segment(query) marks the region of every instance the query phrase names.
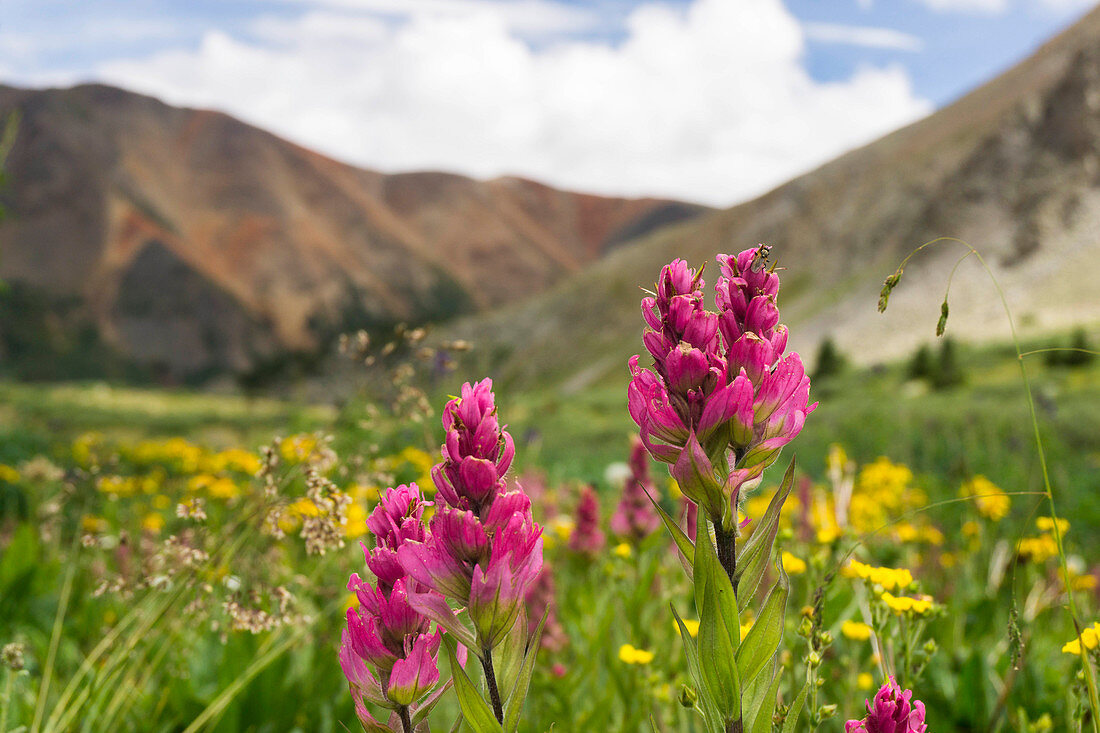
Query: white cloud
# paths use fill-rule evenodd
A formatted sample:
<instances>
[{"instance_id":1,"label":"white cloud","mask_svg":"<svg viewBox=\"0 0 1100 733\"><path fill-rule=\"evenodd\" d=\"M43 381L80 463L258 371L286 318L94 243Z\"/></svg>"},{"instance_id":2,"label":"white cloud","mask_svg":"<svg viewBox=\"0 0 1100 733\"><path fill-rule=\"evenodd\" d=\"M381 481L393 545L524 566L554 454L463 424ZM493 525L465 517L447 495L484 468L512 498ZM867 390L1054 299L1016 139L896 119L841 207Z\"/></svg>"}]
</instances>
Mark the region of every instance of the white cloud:
<instances>
[{"instance_id":1,"label":"white cloud","mask_svg":"<svg viewBox=\"0 0 1100 733\"><path fill-rule=\"evenodd\" d=\"M1076 12L1085 10L1097 6L1097 0L1036 0L1038 4L1056 12Z\"/></svg>"},{"instance_id":2,"label":"white cloud","mask_svg":"<svg viewBox=\"0 0 1100 733\"><path fill-rule=\"evenodd\" d=\"M964 12L994 14L1002 13L1008 9L1009 0L919 0L925 5L938 12Z\"/></svg>"},{"instance_id":3,"label":"white cloud","mask_svg":"<svg viewBox=\"0 0 1100 733\"><path fill-rule=\"evenodd\" d=\"M932 105L914 95L907 73L899 66L860 69L847 80L821 84L810 78L803 64L805 31L779 0L696 0L686 9L651 3L629 13L619 43L563 39L535 50L521 39L516 19L488 0L460 0L466 11L432 10L438 0L399 0L402 8L416 8L398 22L378 15L383 6L397 7L397 0L326 0L330 6L314 6L294 21L270 20L255 23L249 40L209 31L197 48L168 51L147 58L101 64L96 76L126 87L152 93L174 103L217 107L336 157L383 170L446 169L483 177L516 173L574 189L609 193L669 195L724 205L754 195L837 154L929 112ZM518 4L553 13L555 2L537 0ZM331 6L355 2L373 12Z\"/></svg>"},{"instance_id":4,"label":"white cloud","mask_svg":"<svg viewBox=\"0 0 1100 733\"><path fill-rule=\"evenodd\" d=\"M361 12L406 19L426 16L461 17L487 12L502 20L510 31L526 37L544 37L598 30L606 14L599 12L597 2L586 6L569 5L553 0L284 0L288 2L319 8Z\"/></svg>"},{"instance_id":5,"label":"white cloud","mask_svg":"<svg viewBox=\"0 0 1100 733\"><path fill-rule=\"evenodd\" d=\"M1081 11L1096 5L1098 0L918 0L924 5L938 12L957 12L987 14L991 15L1002 14L1010 10L1013 6L1017 8L1025 8L1029 6L1035 9L1060 13L1068 13Z\"/></svg>"},{"instance_id":6,"label":"white cloud","mask_svg":"<svg viewBox=\"0 0 1100 733\"><path fill-rule=\"evenodd\" d=\"M825 23L807 23L804 27L807 38L820 42L835 43L912 52L923 50L923 43L920 38L894 29Z\"/></svg>"}]
</instances>

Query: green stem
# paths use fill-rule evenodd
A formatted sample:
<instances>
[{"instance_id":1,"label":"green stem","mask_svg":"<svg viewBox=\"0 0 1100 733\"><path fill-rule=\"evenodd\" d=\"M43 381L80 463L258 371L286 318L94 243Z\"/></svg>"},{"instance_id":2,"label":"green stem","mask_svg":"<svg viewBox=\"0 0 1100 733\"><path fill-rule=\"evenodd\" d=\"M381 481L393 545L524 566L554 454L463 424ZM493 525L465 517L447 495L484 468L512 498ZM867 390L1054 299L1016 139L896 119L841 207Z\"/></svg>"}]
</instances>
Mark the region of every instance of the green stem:
<instances>
[{"instance_id":1,"label":"green stem","mask_svg":"<svg viewBox=\"0 0 1100 733\"><path fill-rule=\"evenodd\" d=\"M401 722L403 733L413 733L413 726L409 712L408 706L400 706L397 711Z\"/></svg>"},{"instance_id":2,"label":"green stem","mask_svg":"<svg viewBox=\"0 0 1100 733\"><path fill-rule=\"evenodd\" d=\"M1079 614L1073 589L1069 581L1068 564L1057 514L1030 381L1024 361L1025 354L1022 350L1012 314L1003 289L993 272L979 252L967 242L953 237L939 237L923 244L908 255L902 262L897 271L899 275L910 259L925 248L943 242L954 242L960 244L969 251L963 258L974 255L990 278L997 293L1008 322L1022 377L1047 499L1054 526L1054 534L1074 628L1080 634ZM1081 644L1080 658L1085 672L1093 728L1094 733L1100 733L1100 696L1098 696L1095 675L1084 644ZM880 310L886 307L882 303Z\"/></svg>"},{"instance_id":3,"label":"green stem","mask_svg":"<svg viewBox=\"0 0 1100 733\"><path fill-rule=\"evenodd\" d=\"M15 670L8 668L5 686L5 692L2 700L0 700L0 733L6 733L7 729L7 724L9 704L14 692L14 686Z\"/></svg>"},{"instance_id":4,"label":"green stem","mask_svg":"<svg viewBox=\"0 0 1100 733\"><path fill-rule=\"evenodd\" d=\"M493 666L491 648L485 648L480 658L485 676L487 687L489 693L495 716L500 723L503 723L504 716L502 703Z\"/></svg>"},{"instance_id":5,"label":"green stem","mask_svg":"<svg viewBox=\"0 0 1100 733\"><path fill-rule=\"evenodd\" d=\"M735 571L736 567L736 529L725 530L722 526L721 519L713 523L715 536L717 555L722 566L726 572L736 593Z\"/></svg>"},{"instance_id":6,"label":"green stem","mask_svg":"<svg viewBox=\"0 0 1100 733\"><path fill-rule=\"evenodd\" d=\"M65 617L73 583L77 562L70 560L69 565L60 596L51 635L51 639L42 681L40 685L36 702L34 718L30 729L31 733L38 733L45 713L49 690L64 624ZM79 540L79 533L75 533L72 545L72 554L74 554Z\"/></svg>"}]
</instances>

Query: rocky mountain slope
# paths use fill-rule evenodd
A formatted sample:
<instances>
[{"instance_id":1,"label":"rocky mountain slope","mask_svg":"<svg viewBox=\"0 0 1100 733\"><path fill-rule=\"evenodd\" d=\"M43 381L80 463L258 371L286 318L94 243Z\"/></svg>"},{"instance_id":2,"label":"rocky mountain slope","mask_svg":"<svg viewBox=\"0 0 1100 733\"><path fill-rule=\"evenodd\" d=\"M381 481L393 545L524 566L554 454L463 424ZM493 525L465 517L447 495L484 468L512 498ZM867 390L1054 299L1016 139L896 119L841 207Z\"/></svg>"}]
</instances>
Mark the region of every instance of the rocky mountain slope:
<instances>
[{"instance_id":1,"label":"rocky mountain slope","mask_svg":"<svg viewBox=\"0 0 1100 733\"><path fill-rule=\"evenodd\" d=\"M1031 333L1100 321L1100 125L1100 10L1096 10L1038 50L1032 57L935 114L839 158L752 201L663 230L643 238L537 298L486 317L459 322L451 332L479 343L482 363L471 366L520 382L555 380L570 388L626 372L625 359L640 350L639 286L651 287L662 264L680 256L697 265L709 259L712 283L715 253L738 251L759 242L768 242L784 271L780 305L785 321L792 325L792 346L811 356L821 338L832 336L847 356L864 363L901 355L932 336L949 275L965 248L949 242L925 250L910 264L885 316L875 311L879 287L907 253L936 237L958 237L976 247L1002 284L1022 330ZM964 339L1001 339L1009 332L995 289L974 256L959 265L951 289L950 331Z\"/></svg>"},{"instance_id":2,"label":"rocky mountain slope","mask_svg":"<svg viewBox=\"0 0 1100 733\"><path fill-rule=\"evenodd\" d=\"M68 89L26 90L0 86L0 116L19 113L18 137L7 162L8 184L0 197L8 215L0 225L0 276L20 295L5 315L37 319L34 326L75 351L81 339L98 341L120 357L176 381L224 371L247 372L291 352L313 352L339 329L439 319L496 306L539 291L586 266L626 240L701 212L702 207L672 201L618 199L566 192L514 177L482 182L442 173L387 175L342 164L216 112L171 107L156 100L107 86L86 85ZM10 360L22 346L39 348L30 332L22 339L4 338Z\"/></svg>"}]
</instances>

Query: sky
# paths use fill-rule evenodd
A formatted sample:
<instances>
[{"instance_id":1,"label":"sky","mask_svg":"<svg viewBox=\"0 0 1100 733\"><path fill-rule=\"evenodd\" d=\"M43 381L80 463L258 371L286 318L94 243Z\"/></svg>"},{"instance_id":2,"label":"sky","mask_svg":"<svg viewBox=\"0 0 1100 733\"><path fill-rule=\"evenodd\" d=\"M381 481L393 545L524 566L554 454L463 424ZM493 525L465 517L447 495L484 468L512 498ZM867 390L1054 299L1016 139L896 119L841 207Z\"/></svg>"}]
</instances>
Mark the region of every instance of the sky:
<instances>
[{"instance_id":1,"label":"sky","mask_svg":"<svg viewBox=\"0 0 1100 733\"><path fill-rule=\"evenodd\" d=\"M725 206L752 197L861 144L928 114L1018 61L1089 9L1096 0L101 0L3 0L0 16L0 82L22 86L56 86L96 80L156 96L172 104L218 109L341 160L388 172L431 169L453 171L481 178L518 174L570 189L608 194L666 196Z\"/></svg>"}]
</instances>

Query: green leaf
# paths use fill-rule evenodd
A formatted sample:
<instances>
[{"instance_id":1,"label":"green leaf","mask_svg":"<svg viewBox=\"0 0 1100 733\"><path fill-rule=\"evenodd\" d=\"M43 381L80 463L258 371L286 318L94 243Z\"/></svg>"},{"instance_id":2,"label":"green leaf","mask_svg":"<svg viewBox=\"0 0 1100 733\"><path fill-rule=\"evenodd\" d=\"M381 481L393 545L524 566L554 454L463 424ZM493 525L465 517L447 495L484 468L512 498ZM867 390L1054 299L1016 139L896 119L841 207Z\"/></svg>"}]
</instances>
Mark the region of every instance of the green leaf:
<instances>
[{"instance_id":1,"label":"green leaf","mask_svg":"<svg viewBox=\"0 0 1100 733\"><path fill-rule=\"evenodd\" d=\"M772 499L767 509L741 551L735 573L738 591L742 598L750 598L754 595L765 570L770 563L775 540L777 535L781 509L792 489L795 463L793 457L781 484Z\"/></svg>"},{"instance_id":2,"label":"green leaf","mask_svg":"<svg viewBox=\"0 0 1100 733\"><path fill-rule=\"evenodd\" d=\"M716 551L707 534L701 534L696 545L694 577L696 588L696 600L699 605L700 621L698 641L699 663L704 685L709 691L724 721L735 720L741 717L741 693L736 660L740 631L739 615L732 584L718 560Z\"/></svg>"},{"instance_id":3,"label":"green leaf","mask_svg":"<svg viewBox=\"0 0 1100 733\"><path fill-rule=\"evenodd\" d=\"M690 673L698 688L699 700L708 729L722 731L721 718L717 710L717 706L704 683L700 667L698 652L695 640L691 636L676 609L671 607L674 617L679 628L684 645Z\"/></svg>"},{"instance_id":4,"label":"green leaf","mask_svg":"<svg viewBox=\"0 0 1100 733\"><path fill-rule=\"evenodd\" d=\"M660 516L666 528L671 535L681 555L681 559L687 572L691 577L695 550L694 544L690 538L674 519L661 506L643 486L647 496Z\"/></svg>"},{"instance_id":5,"label":"green leaf","mask_svg":"<svg viewBox=\"0 0 1100 733\"><path fill-rule=\"evenodd\" d=\"M442 698L447 691L453 686L453 680L448 680L443 684L438 687L427 697L420 702L412 716L412 721L415 726L424 721Z\"/></svg>"},{"instance_id":6,"label":"green leaf","mask_svg":"<svg viewBox=\"0 0 1100 733\"><path fill-rule=\"evenodd\" d=\"M781 669L773 660L771 683L767 686L763 697L754 702L754 710L751 724L748 729L750 733L772 733L772 725L777 699L778 691L782 678Z\"/></svg>"},{"instance_id":7,"label":"green leaf","mask_svg":"<svg viewBox=\"0 0 1100 733\"><path fill-rule=\"evenodd\" d=\"M455 652L455 641L451 635L443 635L443 643L447 652L455 688L464 719L473 729L477 733L502 733L503 729L495 717L488 703L483 699L463 668L458 662Z\"/></svg>"},{"instance_id":8,"label":"green leaf","mask_svg":"<svg viewBox=\"0 0 1100 733\"><path fill-rule=\"evenodd\" d=\"M794 733L799 718L807 696L808 690L808 684L805 684L790 706L787 713L782 729L781 733Z\"/></svg>"},{"instance_id":9,"label":"green leaf","mask_svg":"<svg viewBox=\"0 0 1100 733\"><path fill-rule=\"evenodd\" d=\"M519 608L519 613L511 628L500 642L494 649L494 666L499 689L504 692L512 689L523 664L528 645L528 621L525 607L521 604Z\"/></svg>"},{"instance_id":10,"label":"green leaf","mask_svg":"<svg viewBox=\"0 0 1100 733\"><path fill-rule=\"evenodd\" d=\"M785 608L789 592L789 581L781 565L777 565L779 577L763 603L759 617L750 629L737 653L737 665L740 678L743 682L754 679L762 671L769 660L773 658L782 640Z\"/></svg>"},{"instance_id":11,"label":"green leaf","mask_svg":"<svg viewBox=\"0 0 1100 733\"><path fill-rule=\"evenodd\" d=\"M504 729L509 733L515 733L518 729L522 709L528 690L540 644L543 628L549 613L549 608L547 608L534 634L531 638L527 652L518 671L513 688L506 701L505 712Z\"/></svg>"}]
</instances>

